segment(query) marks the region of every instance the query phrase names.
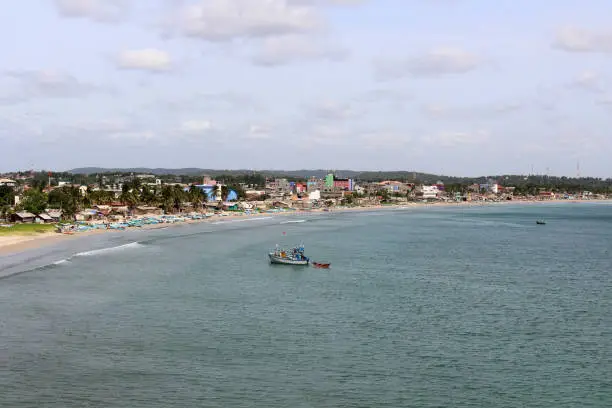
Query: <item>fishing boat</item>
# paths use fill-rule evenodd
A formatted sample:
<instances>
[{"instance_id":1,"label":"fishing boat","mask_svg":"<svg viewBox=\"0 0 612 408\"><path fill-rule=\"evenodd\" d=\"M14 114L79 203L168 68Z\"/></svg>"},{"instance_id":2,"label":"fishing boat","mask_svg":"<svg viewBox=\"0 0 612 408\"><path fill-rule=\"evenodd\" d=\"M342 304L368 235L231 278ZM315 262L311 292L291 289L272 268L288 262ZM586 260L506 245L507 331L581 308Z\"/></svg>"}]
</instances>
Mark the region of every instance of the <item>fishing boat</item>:
<instances>
[{"instance_id":1,"label":"fishing boat","mask_svg":"<svg viewBox=\"0 0 612 408\"><path fill-rule=\"evenodd\" d=\"M545 225L546 223L546 222L542 220L538 220L537 219L536 224L541 225Z\"/></svg>"},{"instance_id":2,"label":"fishing boat","mask_svg":"<svg viewBox=\"0 0 612 408\"><path fill-rule=\"evenodd\" d=\"M330 263L323 263L315 262L311 262L311 265L316 268L325 269L329 269L330 267Z\"/></svg>"},{"instance_id":3,"label":"fishing boat","mask_svg":"<svg viewBox=\"0 0 612 408\"><path fill-rule=\"evenodd\" d=\"M304 255L304 245L297 246L293 248L287 249L282 249L277 245L276 249L268 254L271 264L297 265L304 266L308 265L310 261L309 258Z\"/></svg>"}]
</instances>

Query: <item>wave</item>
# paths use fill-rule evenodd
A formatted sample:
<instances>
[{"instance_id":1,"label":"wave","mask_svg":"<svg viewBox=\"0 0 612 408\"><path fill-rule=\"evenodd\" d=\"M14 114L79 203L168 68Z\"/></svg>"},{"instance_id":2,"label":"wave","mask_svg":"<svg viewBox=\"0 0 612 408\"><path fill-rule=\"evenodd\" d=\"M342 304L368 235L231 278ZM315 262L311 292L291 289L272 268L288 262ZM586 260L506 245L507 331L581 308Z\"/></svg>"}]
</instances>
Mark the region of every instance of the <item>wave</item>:
<instances>
[{"instance_id":1,"label":"wave","mask_svg":"<svg viewBox=\"0 0 612 408\"><path fill-rule=\"evenodd\" d=\"M106 253L111 252L122 250L129 249L144 247L140 242L133 242L127 244L111 247L104 248L88 251L78 253L73 255L73 257L80 257L93 256Z\"/></svg>"},{"instance_id":2,"label":"wave","mask_svg":"<svg viewBox=\"0 0 612 408\"><path fill-rule=\"evenodd\" d=\"M217 221L210 224L212 225L227 224L231 223L244 222L255 221L271 219L274 218L270 216L268 217L247 218L245 219L233 219L222 221Z\"/></svg>"},{"instance_id":3,"label":"wave","mask_svg":"<svg viewBox=\"0 0 612 408\"><path fill-rule=\"evenodd\" d=\"M52 265L59 265L70 262L69 259L63 259L52 263Z\"/></svg>"},{"instance_id":4,"label":"wave","mask_svg":"<svg viewBox=\"0 0 612 408\"><path fill-rule=\"evenodd\" d=\"M280 224L285 224L302 223L307 222L307 220L302 219L300 220L289 220L280 222Z\"/></svg>"}]
</instances>

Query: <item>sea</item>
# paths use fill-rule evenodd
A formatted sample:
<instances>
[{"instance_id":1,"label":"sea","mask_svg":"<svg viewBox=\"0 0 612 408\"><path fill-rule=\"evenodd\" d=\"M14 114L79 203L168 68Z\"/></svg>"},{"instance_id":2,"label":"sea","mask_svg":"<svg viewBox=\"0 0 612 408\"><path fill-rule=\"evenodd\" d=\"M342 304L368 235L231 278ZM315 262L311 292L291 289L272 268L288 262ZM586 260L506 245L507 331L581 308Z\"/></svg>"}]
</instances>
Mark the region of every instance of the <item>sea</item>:
<instances>
[{"instance_id":1,"label":"sea","mask_svg":"<svg viewBox=\"0 0 612 408\"><path fill-rule=\"evenodd\" d=\"M416 208L251 218L86 236L0 259L0 407L102 407L106 408L175 407L531 407L612 408L612 205L601 202ZM312 260L331 263L331 269L270 265L266 254L278 244L288 246L302 243Z\"/></svg>"}]
</instances>

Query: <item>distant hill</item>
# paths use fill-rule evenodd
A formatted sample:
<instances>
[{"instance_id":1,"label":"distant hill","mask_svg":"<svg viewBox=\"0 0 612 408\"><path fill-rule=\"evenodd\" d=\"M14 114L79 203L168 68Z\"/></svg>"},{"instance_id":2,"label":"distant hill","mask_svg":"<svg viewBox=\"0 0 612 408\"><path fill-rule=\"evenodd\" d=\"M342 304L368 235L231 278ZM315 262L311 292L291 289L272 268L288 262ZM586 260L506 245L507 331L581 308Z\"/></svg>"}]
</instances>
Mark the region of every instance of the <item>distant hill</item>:
<instances>
[{"instance_id":1,"label":"distant hill","mask_svg":"<svg viewBox=\"0 0 612 408\"><path fill-rule=\"evenodd\" d=\"M311 177L322 178L329 174L330 170L318 169L286 170L259 170L255 171L246 169L213 169L191 168L179 168L175 169L165 168L111 168L88 167L84 168L77 168L67 171L68 173L89 175L93 174L110 173L125 173L162 175L185 176L195 176L208 175L212 176L227 175L242 175L252 173L256 173L271 177L278 177L297 178L302 179ZM334 170L333 172L339 177L380 181L388 179L400 179L411 180L416 177L418 180L432 182L454 179L448 177L424 173L404 171L372 172L367 172L351 170Z\"/></svg>"},{"instance_id":2,"label":"distant hill","mask_svg":"<svg viewBox=\"0 0 612 408\"><path fill-rule=\"evenodd\" d=\"M496 175L476 177L457 177L409 171L382 171L378 172L347 170L333 170L337 177L352 178L361 181L401 180L408 182L417 181L421 183L435 183L440 181L446 184L457 184L486 183L489 178L507 185L524 185L528 184L541 185L580 185L586 187L600 187L604 186L612 188L612 180L590 177L574 178L537 175ZM279 170L259 170L255 171L247 169L218 169L184 168L171 169L167 168L111 168L87 167L85 168L77 168L67 171L67 173L87 175L106 173L126 173L180 176L198 177L204 175L209 175L213 177L230 176L238 176L255 173L269 177L296 179L305 179L310 177L323 178L330 171L325 169Z\"/></svg>"},{"instance_id":3,"label":"distant hill","mask_svg":"<svg viewBox=\"0 0 612 408\"><path fill-rule=\"evenodd\" d=\"M212 176L221 174L232 175L241 175L255 172L255 173L274 176L282 176L303 178L306 177L323 177L330 172L327 170L320 169L312 170L260 170L256 171L245 169L213 169L191 168L179 168L175 169L165 168L112 168L87 167L83 168L77 168L67 171L68 173L89 175L89 174L112 173L134 173L160 175L177 175L198 176L207 174ZM349 170L342 170L335 173L342 177L354 177L361 172Z\"/></svg>"}]
</instances>

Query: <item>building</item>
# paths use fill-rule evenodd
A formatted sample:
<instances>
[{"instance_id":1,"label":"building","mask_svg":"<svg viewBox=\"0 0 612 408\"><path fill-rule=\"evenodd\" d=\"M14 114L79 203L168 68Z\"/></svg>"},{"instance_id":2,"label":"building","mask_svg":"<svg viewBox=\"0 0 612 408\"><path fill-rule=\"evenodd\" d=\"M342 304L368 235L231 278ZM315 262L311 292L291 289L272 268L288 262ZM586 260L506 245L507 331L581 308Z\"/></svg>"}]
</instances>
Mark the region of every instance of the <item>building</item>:
<instances>
[{"instance_id":1,"label":"building","mask_svg":"<svg viewBox=\"0 0 612 408\"><path fill-rule=\"evenodd\" d=\"M305 193L307 190L307 184L301 183L296 183L295 186L295 192L298 194Z\"/></svg>"},{"instance_id":2,"label":"building","mask_svg":"<svg viewBox=\"0 0 612 408\"><path fill-rule=\"evenodd\" d=\"M55 221L49 214L45 213L40 213L42 214L37 215L35 219L35 222L38 223L54 223Z\"/></svg>"},{"instance_id":3,"label":"building","mask_svg":"<svg viewBox=\"0 0 612 408\"><path fill-rule=\"evenodd\" d=\"M437 199L439 195L440 191L437 185L432 185L430 186L424 185L416 187L415 195L417 198L424 199Z\"/></svg>"},{"instance_id":4,"label":"building","mask_svg":"<svg viewBox=\"0 0 612 408\"><path fill-rule=\"evenodd\" d=\"M217 185L217 181L213 179L208 175L204 175L202 185L208 185L213 186Z\"/></svg>"},{"instance_id":5,"label":"building","mask_svg":"<svg viewBox=\"0 0 612 408\"><path fill-rule=\"evenodd\" d=\"M343 191L352 191L353 189L353 181L352 179L344 178L334 178L333 181L333 189Z\"/></svg>"},{"instance_id":6,"label":"building","mask_svg":"<svg viewBox=\"0 0 612 408\"><path fill-rule=\"evenodd\" d=\"M286 179L276 179L267 181L265 188L267 194L271 196L275 196L279 197L288 194L290 194L293 190L292 184Z\"/></svg>"},{"instance_id":7,"label":"building","mask_svg":"<svg viewBox=\"0 0 612 408\"><path fill-rule=\"evenodd\" d=\"M321 199L321 192L318 190L317 190L309 193L308 198L311 201L317 201Z\"/></svg>"},{"instance_id":8,"label":"building","mask_svg":"<svg viewBox=\"0 0 612 408\"><path fill-rule=\"evenodd\" d=\"M408 192L409 188L407 184L397 181L386 180L380 183L379 184L381 190L385 190L391 194L404 194Z\"/></svg>"},{"instance_id":9,"label":"building","mask_svg":"<svg viewBox=\"0 0 612 408\"><path fill-rule=\"evenodd\" d=\"M0 178L0 186L2 186L15 187L17 183L14 180L6 178Z\"/></svg>"},{"instance_id":10,"label":"building","mask_svg":"<svg viewBox=\"0 0 612 408\"><path fill-rule=\"evenodd\" d=\"M63 213L62 210L58 209L51 209L53 210L48 210L47 213L53 220L54 222L58 222L61 221L62 213Z\"/></svg>"},{"instance_id":11,"label":"building","mask_svg":"<svg viewBox=\"0 0 612 408\"><path fill-rule=\"evenodd\" d=\"M554 192L546 191L542 191L540 192L539 193L539 198L542 200L550 200L555 199L556 196Z\"/></svg>"},{"instance_id":12,"label":"building","mask_svg":"<svg viewBox=\"0 0 612 408\"><path fill-rule=\"evenodd\" d=\"M324 182L324 186L326 189L330 189L330 190L334 188L334 175L332 174L327 174L325 177Z\"/></svg>"},{"instance_id":13,"label":"building","mask_svg":"<svg viewBox=\"0 0 612 408\"><path fill-rule=\"evenodd\" d=\"M35 220L36 216L33 214L26 211L21 211L23 212L18 212L10 215L9 218L10 221L16 223L33 223Z\"/></svg>"}]
</instances>

